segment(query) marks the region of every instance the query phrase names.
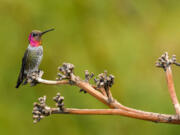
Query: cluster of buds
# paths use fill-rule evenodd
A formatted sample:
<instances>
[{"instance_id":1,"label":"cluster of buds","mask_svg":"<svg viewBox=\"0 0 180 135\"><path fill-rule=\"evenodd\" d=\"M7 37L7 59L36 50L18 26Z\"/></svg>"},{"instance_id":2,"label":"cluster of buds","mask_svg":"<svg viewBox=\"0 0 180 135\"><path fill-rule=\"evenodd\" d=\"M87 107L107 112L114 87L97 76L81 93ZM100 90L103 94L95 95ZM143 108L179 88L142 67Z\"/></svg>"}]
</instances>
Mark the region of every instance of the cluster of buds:
<instances>
[{"instance_id":1,"label":"cluster of buds","mask_svg":"<svg viewBox=\"0 0 180 135\"><path fill-rule=\"evenodd\" d=\"M176 55L171 55L173 56L169 59L168 53L166 51L160 58L159 56L157 63L156 61L156 66L164 69L164 70L168 69L166 68L170 66L168 65L174 64L179 66L179 63L176 62Z\"/></svg>"},{"instance_id":2,"label":"cluster of buds","mask_svg":"<svg viewBox=\"0 0 180 135\"><path fill-rule=\"evenodd\" d=\"M74 65L70 63L63 63L63 65L57 69L62 73L58 73L58 78L55 79L59 80L66 79L71 79L71 77L72 73L73 75Z\"/></svg>"},{"instance_id":3,"label":"cluster of buds","mask_svg":"<svg viewBox=\"0 0 180 135\"><path fill-rule=\"evenodd\" d=\"M36 71L33 72L29 73L28 72L27 78L24 83L24 84L29 83L30 83L31 86L35 86L38 82L37 83L37 78L41 78L42 77L44 72L40 70Z\"/></svg>"},{"instance_id":4,"label":"cluster of buds","mask_svg":"<svg viewBox=\"0 0 180 135\"><path fill-rule=\"evenodd\" d=\"M100 74L97 76L98 77L94 79L94 80L96 84L97 88L104 88L105 90L109 90L109 87L113 87L112 86L114 83L114 76L113 75L109 75L108 77L107 72L108 71L103 71L105 72Z\"/></svg>"},{"instance_id":5,"label":"cluster of buds","mask_svg":"<svg viewBox=\"0 0 180 135\"><path fill-rule=\"evenodd\" d=\"M53 99L56 103L56 107L58 107L62 112L64 109L64 105L63 100L64 102L64 97L59 94L61 93L57 93L57 94Z\"/></svg>"},{"instance_id":6,"label":"cluster of buds","mask_svg":"<svg viewBox=\"0 0 180 135\"><path fill-rule=\"evenodd\" d=\"M49 116L51 113L51 108L47 106L46 105L46 96L42 97L41 97L37 100L39 100L39 103L34 103L33 111L32 112L33 116L33 120L35 120L32 122L36 123L40 121L40 120L46 116Z\"/></svg>"}]
</instances>

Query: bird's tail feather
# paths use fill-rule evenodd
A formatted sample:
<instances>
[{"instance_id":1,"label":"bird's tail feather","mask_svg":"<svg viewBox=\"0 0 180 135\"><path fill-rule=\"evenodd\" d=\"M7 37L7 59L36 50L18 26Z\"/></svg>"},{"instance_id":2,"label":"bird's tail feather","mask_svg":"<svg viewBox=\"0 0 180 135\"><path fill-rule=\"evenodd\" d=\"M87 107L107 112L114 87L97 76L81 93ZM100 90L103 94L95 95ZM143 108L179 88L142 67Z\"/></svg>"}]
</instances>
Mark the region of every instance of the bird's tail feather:
<instances>
[{"instance_id":1,"label":"bird's tail feather","mask_svg":"<svg viewBox=\"0 0 180 135\"><path fill-rule=\"evenodd\" d=\"M20 73L17 81L16 88L18 88L22 82L23 82L24 78L21 72Z\"/></svg>"},{"instance_id":2,"label":"bird's tail feather","mask_svg":"<svg viewBox=\"0 0 180 135\"><path fill-rule=\"evenodd\" d=\"M19 80L16 85L16 88L20 88L19 87L21 83Z\"/></svg>"}]
</instances>

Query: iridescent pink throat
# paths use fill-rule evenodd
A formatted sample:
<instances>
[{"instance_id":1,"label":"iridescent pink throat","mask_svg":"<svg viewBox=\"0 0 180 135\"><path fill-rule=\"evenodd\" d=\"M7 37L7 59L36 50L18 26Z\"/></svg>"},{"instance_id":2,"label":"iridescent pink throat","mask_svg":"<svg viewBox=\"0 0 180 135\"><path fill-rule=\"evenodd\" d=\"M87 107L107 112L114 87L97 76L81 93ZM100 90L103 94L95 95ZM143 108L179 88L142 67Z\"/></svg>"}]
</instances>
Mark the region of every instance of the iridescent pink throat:
<instances>
[{"instance_id":1,"label":"iridescent pink throat","mask_svg":"<svg viewBox=\"0 0 180 135\"><path fill-rule=\"evenodd\" d=\"M41 45L41 41L39 41L35 40L35 38L31 36L33 35L30 34L28 39L31 46L33 47L37 47Z\"/></svg>"}]
</instances>

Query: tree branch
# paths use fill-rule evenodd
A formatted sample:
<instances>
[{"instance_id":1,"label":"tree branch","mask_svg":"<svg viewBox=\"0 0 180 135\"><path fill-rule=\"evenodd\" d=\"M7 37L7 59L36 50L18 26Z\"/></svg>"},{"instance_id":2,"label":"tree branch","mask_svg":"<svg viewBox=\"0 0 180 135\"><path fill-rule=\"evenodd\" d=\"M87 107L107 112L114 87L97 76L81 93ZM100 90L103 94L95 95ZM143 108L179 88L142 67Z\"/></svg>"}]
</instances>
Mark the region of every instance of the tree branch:
<instances>
[{"instance_id":1,"label":"tree branch","mask_svg":"<svg viewBox=\"0 0 180 135\"><path fill-rule=\"evenodd\" d=\"M164 69L166 73L167 82L170 95L176 111L176 114L178 115L160 114L161 113L148 112L127 107L121 104L121 103L114 99L111 93L110 88L113 85L114 81L114 76L112 75L107 76L107 72L98 75L98 77L94 79L96 84L96 86L90 84L89 81L92 77L92 73L91 76L87 70L86 69L85 76L85 80L80 79L80 77L74 75L74 67L73 65L68 63L64 63L62 67L58 68L61 73L58 73L59 78L55 81L48 80L42 79L42 73L41 72L35 75L35 77L31 77L30 81L28 82L33 83L36 82L49 85L74 85L81 89L82 90L88 93L95 98L106 105L112 109L80 109L68 108L64 108L64 102L63 104L64 97L61 97L59 93L54 99L58 108L51 108L46 105L45 100L46 102L46 96L39 98L40 105L39 103L35 103L34 105L33 114L33 118L35 123L41 120L43 117L48 116L51 114L73 114L96 115L120 115L133 118L139 119L156 122L176 124L180 124L180 108L178 100L175 92L174 85L172 77L172 72L170 66L170 64L174 64L178 65L175 60L173 55L172 59L168 59L168 57L167 53L163 55L162 55L158 62L157 62L156 66L160 67Z\"/></svg>"},{"instance_id":2,"label":"tree branch","mask_svg":"<svg viewBox=\"0 0 180 135\"><path fill-rule=\"evenodd\" d=\"M46 116L48 116L52 114L67 114L86 115L119 115L133 118L150 121L160 123L161 123L180 124L180 120L178 116L179 115L172 115L162 114L150 112L145 112L143 113L138 111L136 112L127 111L122 109L84 109L68 108L64 108L64 102L63 104L64 97L60 96L59 92L53 99L56 103L56 106L59 108L52 108L46 105L46 96L38 98L40 103L34 103L33 114L34 123L36 123Z\"/></svg>"}]
</instances>

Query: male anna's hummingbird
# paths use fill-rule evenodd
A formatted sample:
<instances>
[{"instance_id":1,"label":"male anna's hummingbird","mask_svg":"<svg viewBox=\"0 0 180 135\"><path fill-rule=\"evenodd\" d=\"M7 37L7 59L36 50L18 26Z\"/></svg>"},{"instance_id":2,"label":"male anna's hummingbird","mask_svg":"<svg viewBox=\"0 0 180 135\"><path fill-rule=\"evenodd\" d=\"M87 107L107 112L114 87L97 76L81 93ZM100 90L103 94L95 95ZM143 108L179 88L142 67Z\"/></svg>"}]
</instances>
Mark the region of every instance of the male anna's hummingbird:
<instances>
[{"instance_id":1,"label":"male anna's hummingbird","mask_svg":"<svg viewBox=\"0 0 180 135\"><path fill-rule=\"evenodd\" d=\"M22 64L18 79L17 81L16 88L18 88L21 83L22 83L29 73L31 73L35 71L38 71L38 68L41 62L43 55L42 38L41 40L42 35L50 31L55 30L53 29L48 29L50 30L45 30L47 31L42 32L38 30L33 30L30 34L28 40L29 40L29 44L27 49L26 50L24 54L24 56L22 60Z\"/></svg>"}]
</instances>

